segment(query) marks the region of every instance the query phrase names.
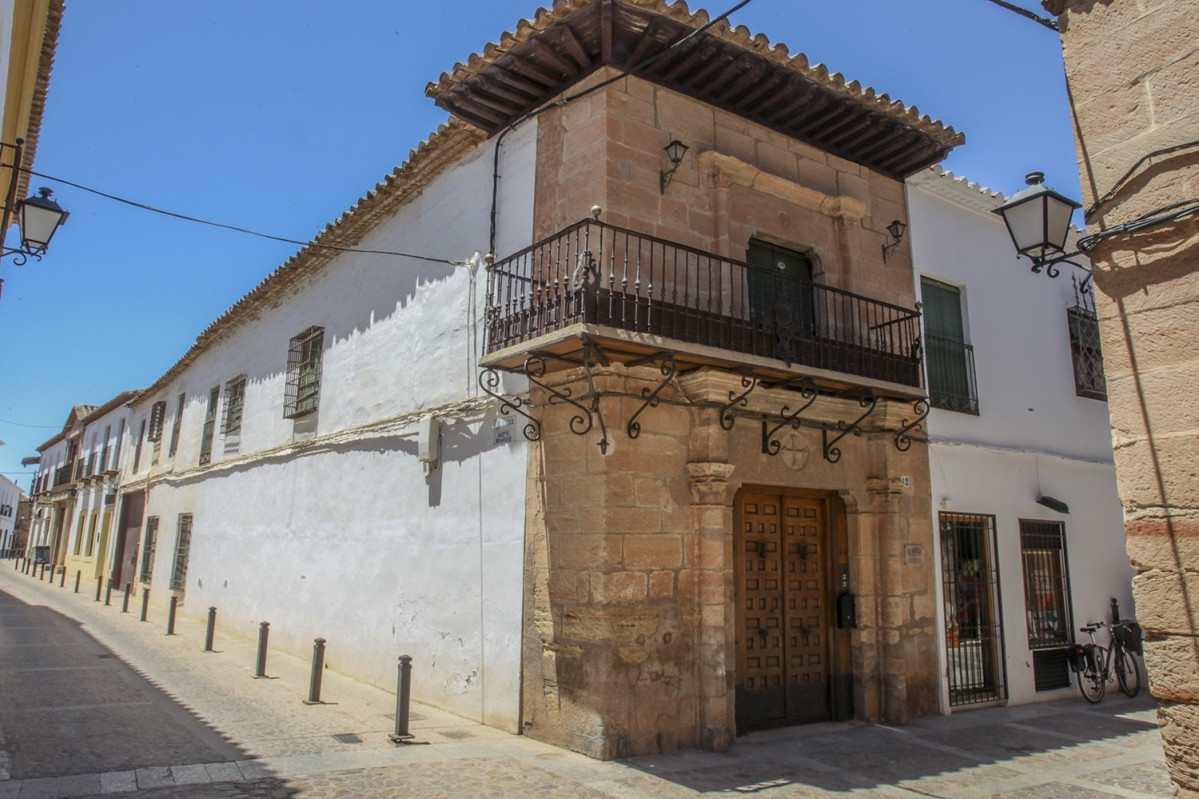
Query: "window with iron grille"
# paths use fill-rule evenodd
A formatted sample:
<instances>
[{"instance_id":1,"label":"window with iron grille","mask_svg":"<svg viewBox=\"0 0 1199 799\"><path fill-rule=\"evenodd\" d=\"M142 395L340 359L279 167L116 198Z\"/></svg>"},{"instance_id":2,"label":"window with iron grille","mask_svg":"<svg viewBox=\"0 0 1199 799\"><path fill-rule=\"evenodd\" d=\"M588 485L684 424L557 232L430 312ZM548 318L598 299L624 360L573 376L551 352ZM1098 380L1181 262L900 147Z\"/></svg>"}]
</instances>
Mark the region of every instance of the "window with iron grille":
<instances>
[{"instance_id":1,"label":"window with iron grille","mask_svg":"<svg viewBox=\"0 0 1199 799\"><path fill-rule=\"evenodd\" d=\"M185 393L180 393L177 403L177 410L173 422L168 454L172 456L176 455L181 429L181 423L186 397Z\"/></svg>"},{"instance_id":2,"label":"window with iron grille","mask_svg":"<svg viewBox=\"0 0 1199 799\"><path fill-rule=\"evenodd\" d=\"M246 375L241 375L227 382L225 386L225 395L224 416L222 426L222 433L227 436L240 434L242 423L246 382Z\"/></svg>"},{"instance_id":3,"label":"window with iron grille","mask_svg":"<svg viewBox=\"0 0 1199 799\"><path fill-rule=\"evenodd\" d=\"M172 590L183 590L185 585L190 545L190 538L192 526L192 514L180 514L178 518L178 528L173 571L170 586Z\"/></svg>"},{"instance_id":4,"label":"window with iron grille","mask_svg":"<svg viewBox=\"0 0 1199 799\"><path fill-rule=\"evenodd\" d=\"M208 400L202 434L199 464L203 465L210 462L216 424L216 417L220 394L220 386L211 388Z\"/></svg>"},{"instance_id":5,"label":"window with iron grille","mask_svg":"<svg viewBox=\"0 0 1199 799\"><path fill-rule=\"evenodd\" d=\"M100 459L100 472L108 470L109 460L109 451L111 431L111 425L107 425L105 429L104 437Z\"/></svg>"},{"instance_id":6,"label":"window with iron grille","mask_svg":"<svg viewBox=\"0 0 1199 799\"><path fill-rule=\"evenodd\" d=\"M158 401L152 405L149 422L149 428L147 436L147 440L154 442L160 441L162 435L165 417L166 401Z\"/></svg>"},{"instance_id":7,"label":"window with iron grille","mask_svg":"<svg viewBox=\"0 0 1199 799\"><path fill-rule=\"evenodd\" d=\"M1098 324L1094 312L1079 306L1067 310L1076 392L1078 396L1102 400L1107 400L1105 379Z\"/></svg>"},{"instance_id":8,"label":"window with iron grille","mask_svg":"<svg viewBox=\"0 0 1199 799\"><path fill-rule=\"evenodd\" d=\"M151 581L156 548L159 520L157 516L150 516L146 520L141 569L141 582L148 585Z\"/></svg>"},{"instance_id":9,"label":"window with iron grille","mask_svg":"<svg viewBox=\"0 0 1199 799\"><path fill-rule=\"evenodd\" d=\"M284 413L284 418L297 418L314 412L318 409L321 375L321 367L323 340L323 328L314 325L292 339L289 346Z\"/></svg>"},{"instance_id":10,"label":"window with iron grille","mask_svg":"<svg viewBox=\"0 0 1199 799\"><path fill-rule=\"evenodd\" d=\"M977 415L979 411L972 346L966 340L960 288L925 277L921 277L922 312L924 327L924 349L930 404L936 408Z\"/></svg>"},{"instance_id":11,"label":"window with iron grille","mask_svg":"<svg viewBox=\"0 0 1199 799\"><path fill-rule=\"evenodd\" d=\"M1034 680L1038 691L1069 686L1069 674L1065 666L1065 658L1059 656L1071 642L1071 615L1068 571L1064 525L1060 523L1035 520L1020 520L1021 553L1023 569L1028 642L1033 654Z\"/></svg>"},{"instance_id":12,"label":"window with iron grille","mask_svg":"<svg viewBox=\"0 0 1199 799\"><path fill-rule=\"evenodd\" d=\"M939 516L943 597L945 605L946 657L951 707L997 701L1006 697L1002 624L999 597L999 568L995 550L995 517L985 515L941 512Z\"/></svg>"},{"instance_id":13,"label":"window with iron grille","mask_svg":"<svg viewBox=\"0 0 1199 799\"><path fill-rule=\"evenodd\" d=\"M135 447L135 454L133 466L133 472L138 473L140 466L140 461L142 450L142 443L145 437L147 422L145 418L142 418L140 428Z\"/></svg>"}]
</instances>

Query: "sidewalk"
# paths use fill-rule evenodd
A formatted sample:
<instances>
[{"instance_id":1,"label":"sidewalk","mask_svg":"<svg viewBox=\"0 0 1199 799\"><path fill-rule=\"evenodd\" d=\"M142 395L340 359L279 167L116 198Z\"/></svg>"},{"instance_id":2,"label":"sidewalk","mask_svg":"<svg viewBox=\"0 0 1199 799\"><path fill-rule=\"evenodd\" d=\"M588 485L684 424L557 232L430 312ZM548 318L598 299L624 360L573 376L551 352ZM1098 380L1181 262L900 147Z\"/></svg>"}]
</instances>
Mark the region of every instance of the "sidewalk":
<instances>
[{"instance_id":1,"label":"sidewalk","mask_svg":"<svg viewBox=\"0 0 1199 799\"><path fill-rule=\"evenodd\" d=\"M256 641L232 637L218 629L214 653L203 653L204 627L180 618L175 636L167 637L161 612L141 624L135 606L122 615L119 594L108 607L94 601L94 591L80 593L23 575L0 561L0 591L30 605L44 605L81 623L87 632L176 702L246 754L241 760L23 780L5 778L4 730L0 729L0 799L134 794L140 797L448 797L557 797L582 799L758 795L769 798L862 796L963 799L978 797L1171 797L1150 697L1109 697L1093 708L1078 699L1014 708L994 708L921 719L904 728L848 723L790 728L742 736L728 755L692 752L605 763L480 725L426 706L413 704L410 729L418 743L396 746L387 739L394 728L395 696L326 670L321 697L330 704L306 706L310 663L272 651L268 661L269 679L253 679Z\"/></svg>"}]
</instances>

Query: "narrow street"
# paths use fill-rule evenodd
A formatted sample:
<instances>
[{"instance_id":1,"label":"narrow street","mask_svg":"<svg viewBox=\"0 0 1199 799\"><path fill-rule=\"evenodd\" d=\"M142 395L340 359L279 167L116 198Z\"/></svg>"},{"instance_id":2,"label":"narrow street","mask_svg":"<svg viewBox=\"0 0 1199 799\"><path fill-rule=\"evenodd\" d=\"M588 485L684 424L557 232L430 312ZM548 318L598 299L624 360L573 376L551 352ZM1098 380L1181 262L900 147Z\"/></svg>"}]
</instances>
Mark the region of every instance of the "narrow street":
<instances>
[{"instance_id":1,"label":"narrow street","mask_svg":"<svg viewBox=\"0 0 1199 799\"><path fill-rule=\"evenodd\" d=\"M1094 708L1079 698L1016 708L994 708L921 719L903 729L852 723L787 728L743 736L728 755L692 752L603 763L415 704L412 709L413 745L392 745L394 695L326 671L321 705L306 705L308 663L272 652L266 680L254 680L255 642L218 629L214 653L204 653L204 626L180 618L175 636L165 636L165 619L154 613L142 624L135 609L122 614L118 595L109 607L90 596L18 573L6 561L0 569L0 799L137 795L141 797L554 797L590 799L754 794L770 798L862 796L899 797L1170 797L1151 697L1110 697Z\"/></svg>"}]
</instances>

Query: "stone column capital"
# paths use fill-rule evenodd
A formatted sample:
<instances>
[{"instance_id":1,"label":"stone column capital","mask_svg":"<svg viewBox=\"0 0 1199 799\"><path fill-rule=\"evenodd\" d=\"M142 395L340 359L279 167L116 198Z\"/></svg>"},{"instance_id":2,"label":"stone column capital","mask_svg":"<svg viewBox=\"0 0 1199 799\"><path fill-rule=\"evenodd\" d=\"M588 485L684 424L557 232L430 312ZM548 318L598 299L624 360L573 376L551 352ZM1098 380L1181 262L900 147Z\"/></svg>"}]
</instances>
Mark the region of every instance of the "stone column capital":
<instances>
[{"instance_id":1,"label":"stone column capital","mask_svg":"<svg viewBox=\"0 0 1199 799\"><path fill-rule=\"evenodd\" d=\"M729 505L727 496L728 482L735 468L732 464L713 462L687 463L689 489L693 505Z\"/></svg>"}]
</instances>

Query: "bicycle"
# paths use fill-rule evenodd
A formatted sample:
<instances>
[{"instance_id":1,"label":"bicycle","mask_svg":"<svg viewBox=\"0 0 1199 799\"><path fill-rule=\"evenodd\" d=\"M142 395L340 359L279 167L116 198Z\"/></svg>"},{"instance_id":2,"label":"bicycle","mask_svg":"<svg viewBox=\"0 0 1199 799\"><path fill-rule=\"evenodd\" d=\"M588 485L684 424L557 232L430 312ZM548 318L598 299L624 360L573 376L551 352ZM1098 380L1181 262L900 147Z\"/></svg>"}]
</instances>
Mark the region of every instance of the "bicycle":
<instances>
[{"instance_id":1,"label":"bicycle","mask_svg":"<svg viewBox=\"0 0 1199 799\"><path fill-rule=\"evenodd\" d=\"M1090 644L1074 644L1070 651L1071 668L1077 673L1080 692L1089 703L1096 704L1104 697L1107 683L1114 678L1122 693L1131 698L1137 696L1140 689L1140 670L1137 657L1141 648L1139 625L1135 621L1123 620L1110 625L1100 621L1080 627L1080 631L1089 635ZM1109 628L1111 645L1105 648L1096 642L1094 632L1105 627Z\"/></svg>"}]
</instances>

